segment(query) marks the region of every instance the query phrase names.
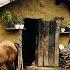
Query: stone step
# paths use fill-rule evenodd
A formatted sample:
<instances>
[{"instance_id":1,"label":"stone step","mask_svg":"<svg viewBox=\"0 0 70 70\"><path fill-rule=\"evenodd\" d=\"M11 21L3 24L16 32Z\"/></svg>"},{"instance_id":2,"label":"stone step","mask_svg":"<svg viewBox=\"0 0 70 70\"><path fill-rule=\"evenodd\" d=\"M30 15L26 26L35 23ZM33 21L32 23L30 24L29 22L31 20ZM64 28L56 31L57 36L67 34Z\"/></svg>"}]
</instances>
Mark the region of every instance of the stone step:
<instances>
[{"instance_id":1,"label":"stone step","mask_svg":"<svg viewBox=\"0 0 70 70\"><path fill-rule=\"evenodd\" d=\"M42 67L32 66L28 66L27 69L24 70L70 70L70 69L66 69L58 67Z\"/></svg>"},{"instance_id":2,"label":"stone step","mask_svg":"<svg viewBox=\"0 0 70 70\"><path fill-rule=\"evenodd\" d=\"M28 66L26 70L70 70L70 69L66 69L58 67L42 67L32 66Z\"/></svg>"}]
</instances>

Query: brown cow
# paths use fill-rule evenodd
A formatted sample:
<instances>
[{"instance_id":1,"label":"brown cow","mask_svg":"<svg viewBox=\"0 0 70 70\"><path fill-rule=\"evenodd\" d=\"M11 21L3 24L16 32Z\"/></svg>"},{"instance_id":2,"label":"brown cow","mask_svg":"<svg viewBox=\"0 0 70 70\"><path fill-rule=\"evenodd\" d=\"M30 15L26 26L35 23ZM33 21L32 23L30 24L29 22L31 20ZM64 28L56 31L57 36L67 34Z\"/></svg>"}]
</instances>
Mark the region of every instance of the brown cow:
<instances>
[{"instance_id":1,"label":"brown cow","mask_svg":"<svg viewBox=\"0 0 70 70\"><path fill-rule=\"evenodd\" d=\"M14 65L12 64L16 57L17 53L17 48L16 48L14 43L10 41L2 41L0 44L0 66L4 64L7 66L8 70L14 70L16 69L12 66Z\"/></svg>"}]
</instances>

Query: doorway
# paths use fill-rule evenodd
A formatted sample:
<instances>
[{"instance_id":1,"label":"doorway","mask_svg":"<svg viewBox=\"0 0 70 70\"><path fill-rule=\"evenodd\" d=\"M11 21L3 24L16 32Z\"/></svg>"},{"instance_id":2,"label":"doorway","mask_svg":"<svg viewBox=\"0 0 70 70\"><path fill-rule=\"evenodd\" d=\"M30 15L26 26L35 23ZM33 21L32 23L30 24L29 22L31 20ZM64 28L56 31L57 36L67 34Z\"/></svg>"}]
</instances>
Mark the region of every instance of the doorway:
<instances>
[{"instance_id":1,"label":"doorway","mask_svg":"<svg viewBox=\"0 0 70 70\"><path fill-rule=\"evenodd\" d=\"M23 51L22 49L23 53L23 66L31 66L32 63L35 59L35 50L37 46L36 42L36 38L38 33L38 24L41 19L35 19L25 18L24 21L25 22L24 27L25 25L26 30L23 30L22 40L23 38L22 42L23 42L22 46L23 44L23 49L22 47Z\"/></svg>"},{"instance_id":2,"label":"doorway","mask_svg":"<svg viewBox=\"0 0 70 70\"><path fill-rule=\"evenodd\" d=\"M58 66L58 61L59 59L58 54L59 52L58 47L58 43L59 33L57 27L58 26L56 22L54 21L44 21L41 19L36 19L26 18L24 19L25 25L24 23L26 30L23 30L22 40L23 44L22 43L23 47L22 49L23 53L23 64L24 68L26 66L31 66L32 62L34 61L38 62L35 64L38 66ZM36 51L37 49L37 53Z\"/></svg>"}]
</instances>

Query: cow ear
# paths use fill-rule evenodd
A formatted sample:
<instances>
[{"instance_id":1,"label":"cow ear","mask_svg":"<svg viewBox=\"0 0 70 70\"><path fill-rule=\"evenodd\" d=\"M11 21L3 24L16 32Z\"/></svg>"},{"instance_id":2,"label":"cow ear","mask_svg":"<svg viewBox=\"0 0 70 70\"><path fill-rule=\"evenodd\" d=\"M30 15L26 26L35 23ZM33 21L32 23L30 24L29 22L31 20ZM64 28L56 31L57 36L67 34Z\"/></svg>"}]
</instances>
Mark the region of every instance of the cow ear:
<instances>
[{"instance_id":1,"label":"cow ear","mask_svg":"<svg viewBox=\"0 0 70 70\"><path fill-rule=\"evenodd\" d=\"M20 47L18 43L15 42L14 44L18 50L18 47Z\"/></svg>"}]
</instances>

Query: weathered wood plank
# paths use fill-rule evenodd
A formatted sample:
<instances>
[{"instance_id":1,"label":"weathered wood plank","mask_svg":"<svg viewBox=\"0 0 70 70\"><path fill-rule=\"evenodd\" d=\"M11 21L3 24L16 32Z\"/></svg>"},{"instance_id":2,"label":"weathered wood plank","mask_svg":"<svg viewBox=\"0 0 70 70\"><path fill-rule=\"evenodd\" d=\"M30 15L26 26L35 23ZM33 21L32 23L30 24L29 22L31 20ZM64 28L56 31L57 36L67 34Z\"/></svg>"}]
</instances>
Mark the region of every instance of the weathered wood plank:
<instances>
[{"instance_id":1,"label":"weathered wood plank","mask_svg":"<svg viewBox=\"0 0 70 70\"><path fill-rule=\"evenodd\" d=\"M55 21L51 21L49 24L49 40L48 53L48 66L57 66L58 62L59 58L58 60L58 54L59 56L58 51L59 53L58 44L58 40L59 32L57 30L57 23Z\"/></svg>"},{"instance_id":2,"label":"weathered wood plank","mask_svg":"<svg viewBox=\"0 0 70 70\"><path fill-rule=\"evenodd\" d=\"M50 66L54 65L55 61L54 63L54 59L55 55L54 57L55 51L54 53L55 49L54 50L55 46L55 33L54 29L55 31L54 25L52 21L50 21L49 26L49 40L48 53L48 60L49 66Z\"/></svg>"},{"instance_id":3,"label":"weathered wood plank","mask_svg":"<svg viewBox=\"0 0 70 70\"><path fill-rule=\"evenodd\" d=\"M44 39L43 38L44 47L44 66L48 66L48 39L49 39L48 35L49 31L48 32L49 29L48 24L49 26L49 22L47 21L45 21L44 24L44 35L43 33Z\"/></svg>"},{"instance_id":4,"label":"weathered wood plank","mask_svg":"<svg viewBox=\"0 0 70 70\"><path fill-rule=\"evenodd\" d=\"M61 25L57 23L56 31L55 36L55 53L56 51L55 56L55 65L58 66L59 66L59 25Z\"/></svg>"},{"instance_id":5,"label":"weathered wood plank","mask_svg":"<svg viewBox=\"0 0 70 70\"><path fill-rule=\"evenodd\" d=\"M39 25L39 32L38 30L39 34L39 39L38 52L38 66L43 66L43 47L42 44L43 46L42 41L42 37L43 39L42 34L43 30L43 26L42 21Z\"/></svg>"}]
</instances>

